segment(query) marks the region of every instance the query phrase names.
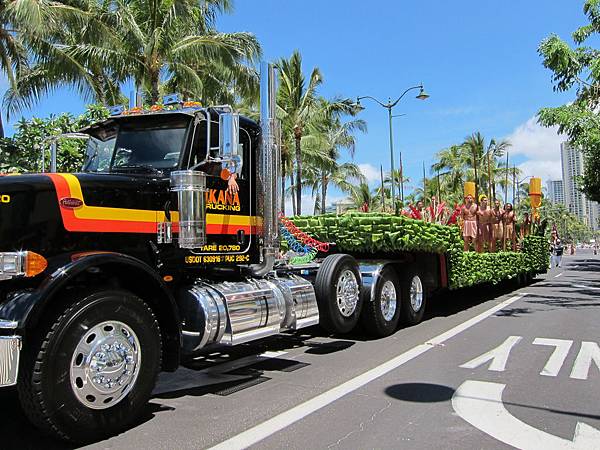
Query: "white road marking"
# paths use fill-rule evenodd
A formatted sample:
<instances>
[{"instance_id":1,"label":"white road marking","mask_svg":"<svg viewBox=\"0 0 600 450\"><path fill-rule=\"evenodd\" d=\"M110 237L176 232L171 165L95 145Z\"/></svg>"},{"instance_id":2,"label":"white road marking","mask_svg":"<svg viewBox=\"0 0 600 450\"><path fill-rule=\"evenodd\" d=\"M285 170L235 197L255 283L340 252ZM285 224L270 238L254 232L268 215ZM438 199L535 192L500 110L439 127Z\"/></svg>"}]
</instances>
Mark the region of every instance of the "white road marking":
<instances>
[{"instance_id":1,"label":"white road marking","mask_svg":"<svg viewBox=\"0 0 600 450\"><path fill-rule=\"evenodd\" d=\"M452 405L457 414L472 425L494 438L508 445L524 450L535 449L586 449L597 448L600 441L600 431L582 422L577 423L572 441L555 436L533 427L516 418L507 411L502 401L502 395L505 385L496 383L467 380L457 389L452 399Z\"/></svg>"},{"instance_id":2,"label":"white road marking","mask_svg":"<svg viewBox=\"0 0 600 450\"><path fill-rule=\"evenodd\" d=\"M557 278L563 275L563 272L560 273L554 276L554 278Z\"/></svg>"},{"instance_id":3,"label":"white road marking","mask_svg":"<svg viewBox=\"0 0 600 450\"><path fill-rule=\"evenodd\" d=\"M569 340L545 338L537 338L533 341L533 345L539 345L554 346L555 349L540 373L540 375L547 376L557 376L564 362L573 343L573 341Z\"/></svg>"},{"instance_id":4,"label":"white road marking","mask_svg":"<svg viewBox=\"0 0 600 450\"><path fill-rule=\"evenodd\" d=\"M576 284L572 284L573 287L581 289L599 290L600 290L600 287L594 287L582 285Z\"/></svg>"},{"instance_id":5,"label":"white road marking","mask_svg":"<svg viewBox=\"0 0 600 450\"><path fill-rule=\"evenodd\" d=\"M511 350L522 338L521 336L510 336L501 344L497 347L465 363L459 366L462 368L474 369L482 365L491 360L492 361L487 370L496 371L505 371L507 361Z\"/></svg>"},{"instance_id":6,"label":"white road marking","mask_svg":"<svg viewBox=\"0 0 600 450\"><path fill-rule=\"evenodd\" d=\"M585 380L587 380L589 373L589 371L592 361L595 362L596 366L600 369L600 348L597 343L591 342L583 341L581 345L580 350L577 356L571 372L570 378Z\"/></svg>"},{"instance_id":7,"label":"white road marking","mask_svg":"<svg viewBox=\"0 0 600 450\"><path fill-rule=\"evenodd\" d=\"M496 312L519 300L528 294L524 293L512 297L505 301L439 335L425 343L419 345L384 363L301 404L243 432L211 448L213 449L224 450L243 449L255 444L311 414L399 367L433 348L440 348L435 345L440 344L473 326L492 315Z\"/></svg>"}]
</instances>

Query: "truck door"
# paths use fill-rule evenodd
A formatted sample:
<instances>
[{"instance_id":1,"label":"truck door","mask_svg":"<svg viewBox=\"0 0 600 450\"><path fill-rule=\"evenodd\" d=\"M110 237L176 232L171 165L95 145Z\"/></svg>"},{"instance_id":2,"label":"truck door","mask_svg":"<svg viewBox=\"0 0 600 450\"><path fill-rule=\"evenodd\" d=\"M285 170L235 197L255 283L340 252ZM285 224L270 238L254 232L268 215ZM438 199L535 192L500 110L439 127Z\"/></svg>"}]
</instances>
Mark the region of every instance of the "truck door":
<instances>
[{"instance_id":1,"label":"truck door","mask_svg":"<svg viewBox=\"0 0 600 450\"><path fill-rule=\"evenodd\" d=\"M203 248L189 252L185 259L186 265L243 264L253 262L251 249L255 246L256 222L256 215L254 201L254 185L251 175L254 171L253 155L255 151L253 147L257 141L252 135L252 130L244 126L240 127L241 164L233 180L222 179L221 163L210 161L210 157L216 157L218 152L218 121L213 121L211 125L211 146L207 147L206 121L195 124L195 129L192 133L191 153L181 167L204 171L207 175L207 191L205 196L206 204L207 243ZM233 187L237 183L237 193ZM209 157L207 161L207 150Z\"/></svg>"}]
</instances>

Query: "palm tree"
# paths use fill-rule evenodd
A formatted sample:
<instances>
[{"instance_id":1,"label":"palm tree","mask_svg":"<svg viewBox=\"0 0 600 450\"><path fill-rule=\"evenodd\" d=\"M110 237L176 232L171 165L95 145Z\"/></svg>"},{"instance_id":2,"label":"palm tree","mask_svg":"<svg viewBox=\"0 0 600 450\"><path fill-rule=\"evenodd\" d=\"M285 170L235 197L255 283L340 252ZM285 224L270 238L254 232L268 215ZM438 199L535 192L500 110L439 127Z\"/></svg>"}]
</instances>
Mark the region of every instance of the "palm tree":
<instances>
[{"instance_id":1,"label":"palm tree","mask_svg":"<svg viewBox=\"0 0 600 450\"><path fill-rule=\"evenodd\" d=\"M323 80L321 73L317 67L313 68L307 83L302 68L302 57L298 51L294 51L289 60L284 58L279 61L280 77L280 85L277 98L279 116L281 120L284 137L284 141L290 137L293 139L295 154L294 162L295 166L295 179L296 209L301 212L302 179L303 163L303 138L307 133L307 128L314 117L318 117L322 114L331 114L333 118L340 117L345 114L355 115L361 110L351 99L335 99L331 101L324 101L317 97L317 89Z\"/></svg>"},{"instance_id":2,"label":"palm tree","mask_svg":"<svg viewBox=\"0 0 600 450\"><path fill-rule=\"evenodd\" d=\"M377 203L377 200L374 194L372 193L368 184L363 182L357 185L352 185L350 193L350 198L354 205L354 207L360 210L367 211L373 210Z\"/></svg>"},{"instance_id":3,"label":"palm tree","mask_svg":"<svg viewBox=\"0 0 600 450\"><path fill-rule=\"evenodd\" d=\"M475 195L478 199L479 183L479 179L478 168L484 153L485 144L485 140L483 136L480 132L476 132L471 135L466 137L462 145L464 146L471 159L471 162L474 173L475 191Z\"/></svg>"},{"instance_id":4,"label":"palm tree","mask_svg":"<svg viewBox=\"0 0 600 450\"><path fill-rule=\"evenodd\" d=\"M352 158L355 152L356 140L354 134L358 132L366 132L367 126L365 121L356 119L345 122L342 121L337 110L333 109L330 102L324 99L320 99L318 105L318 111L309 123L308 129L313 145L321 156L320 162L317 166L318 177L317 184L320 188L321 212L325 211L328 188L331 183L347 193L352 182L365 182L364 176L357 165L353 163L339 163L340 149L346 149ZM311 142L307 142L309 148Z\"/></svg>"},{"instance_id":5,"label":"palm tree","mask_svg":"<svg viewBox=\"0 0 600 450\"><path fill-rule=\"evenodd\" d=\"M10 103L14 110L33 104L44 94L61 85L75 86L85 98L103 102L111 102L120 97L119 84L131 78L137 87L145 92L150 103L158 103L162 85L167 89L182 89L186 95L201 99L221 96L230 99L236 95L234 87L239 80L243 93L256 91L255 72L245 64L255 62L260 57L261 49L255 37L248 33L220 33L214 28L217 14L231 12L231 0L205 0L199 4L196 0L159 0L151 2L140 0L99 2L91 0L83 0L81 8L83 12L71 20L36 36L37 63L19 86L19 92L11 96Z\"/></svg>"},{"instance_id":6,"label":"palm tree","mask_svg":"<svg viewBox=\"0 0 600 450\"><path fill-rule=\"evenodd\" d=\"M444 197L454 201L460 200L462 196L463 187L466 180L470 159L465 146L459 145L454 145L438 152L436 156L437 160L431 167L432 172L439 173L441 184L440 188L444 193Z\"/></svg>"},{"instance_id":7,"label":"palm tree","mask_svg":"<svg viewBox=\"0 0 600 450\"><path fill-rule=\"evenodd\" d=\"M302 69L302 57L298 51L294 51L290 59L283 58L279 61L280 77L280 85L278 93L278 103L280 115L284 135L293 136L295 146L296 186L295 192L296 196L296 211L301 211L302 179L302 152L301 141L311 113L313 113L317 103L316 89L322 82L322 75L318 68L313 68L307 82Z\"/></svg>"},{"instance_id":8,"label":"palm tree","mask_svg":"<svg viewBox=\"0 0 600 450\"><path fill-rule=\"evenodd\" d=\"M3 2L0 6L0 69L8 80L10 89L16 90L18 74L24 70L27 65L28 52L25 44L22 38L22 31L27 23L25 11L33 6L30 2L25 1L20 4L20 8L15 10L15 2ZM4 131L2 115L0 112L0 138L4 138Z\"/></svg>"},{"instance_id":9,"label":"palm tree","mask_svg":"<svg viewBox=\"0 0 600 450\"><path fill-rule=\"evenodd\" d=\"M391 177L389 173L387 173L384 179L384 183L391 183L392 177L396 186L401 186L401 185L405 186L410 182L410 178L407 176L403 174L401 178L400 174L400 170L398 169L393 171L392 175ZM386 194L390 190L385 190ZM378 190L381 191L381 189L379 186ZM398 199L397 202L399 201Z\"/></svg>"}]
</instances>

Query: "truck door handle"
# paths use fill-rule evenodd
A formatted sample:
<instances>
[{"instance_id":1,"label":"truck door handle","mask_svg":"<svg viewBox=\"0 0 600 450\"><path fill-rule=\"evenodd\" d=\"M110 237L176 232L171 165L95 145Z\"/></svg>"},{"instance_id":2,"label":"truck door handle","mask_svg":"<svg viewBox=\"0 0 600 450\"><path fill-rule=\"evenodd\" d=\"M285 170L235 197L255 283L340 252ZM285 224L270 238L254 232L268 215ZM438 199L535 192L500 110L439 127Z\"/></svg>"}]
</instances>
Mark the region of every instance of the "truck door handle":
<instances>
[{"instance_id":1,"label":"truck door handle","mask_svg":"<svg viewBox=\"0 0 600 450\"><path fill-rule=\"evenodd\" d=\"M245 244L246 239L245 232L244 230L238 230L237 233L237 240L238 244L242 245Z\"/></svg>"},{"instance_id":2,"label":"truck door handle","mask_svg":"<svg viewBox=\"0 0 600 450\"><path fill-rule=\"evenodd\" d=\"M166 219L169 222L171 222L171 214L170 210L171 202L169 199L165 204L164 207L164 211Z\"/></svg>"}]
</instances>

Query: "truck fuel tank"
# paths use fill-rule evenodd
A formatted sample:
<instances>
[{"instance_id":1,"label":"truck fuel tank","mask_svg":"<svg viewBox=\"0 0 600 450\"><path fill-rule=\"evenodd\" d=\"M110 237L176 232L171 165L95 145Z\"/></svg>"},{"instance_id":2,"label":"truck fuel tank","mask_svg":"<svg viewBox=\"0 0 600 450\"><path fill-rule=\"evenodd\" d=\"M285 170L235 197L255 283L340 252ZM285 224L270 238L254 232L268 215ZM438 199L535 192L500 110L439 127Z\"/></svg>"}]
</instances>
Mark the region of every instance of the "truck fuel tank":
<instances>
[{"instance_id":1,"label":"truck fuel tank","mask_svg":"<svg viewBox=\"0 0 600 450\"><path fill-rule=\"evenodd\" d=\"M266 337L287 330L293 330L317 324L319 316L313 284L297 275L290 275L261 279L249 279L244 281L211 283L200 281L193 285L182 288L176 298L182 319L183 339L183 349L185 353L194 353L207 346L222 345L234 345Z\"/></svg>"}]
</instances>

